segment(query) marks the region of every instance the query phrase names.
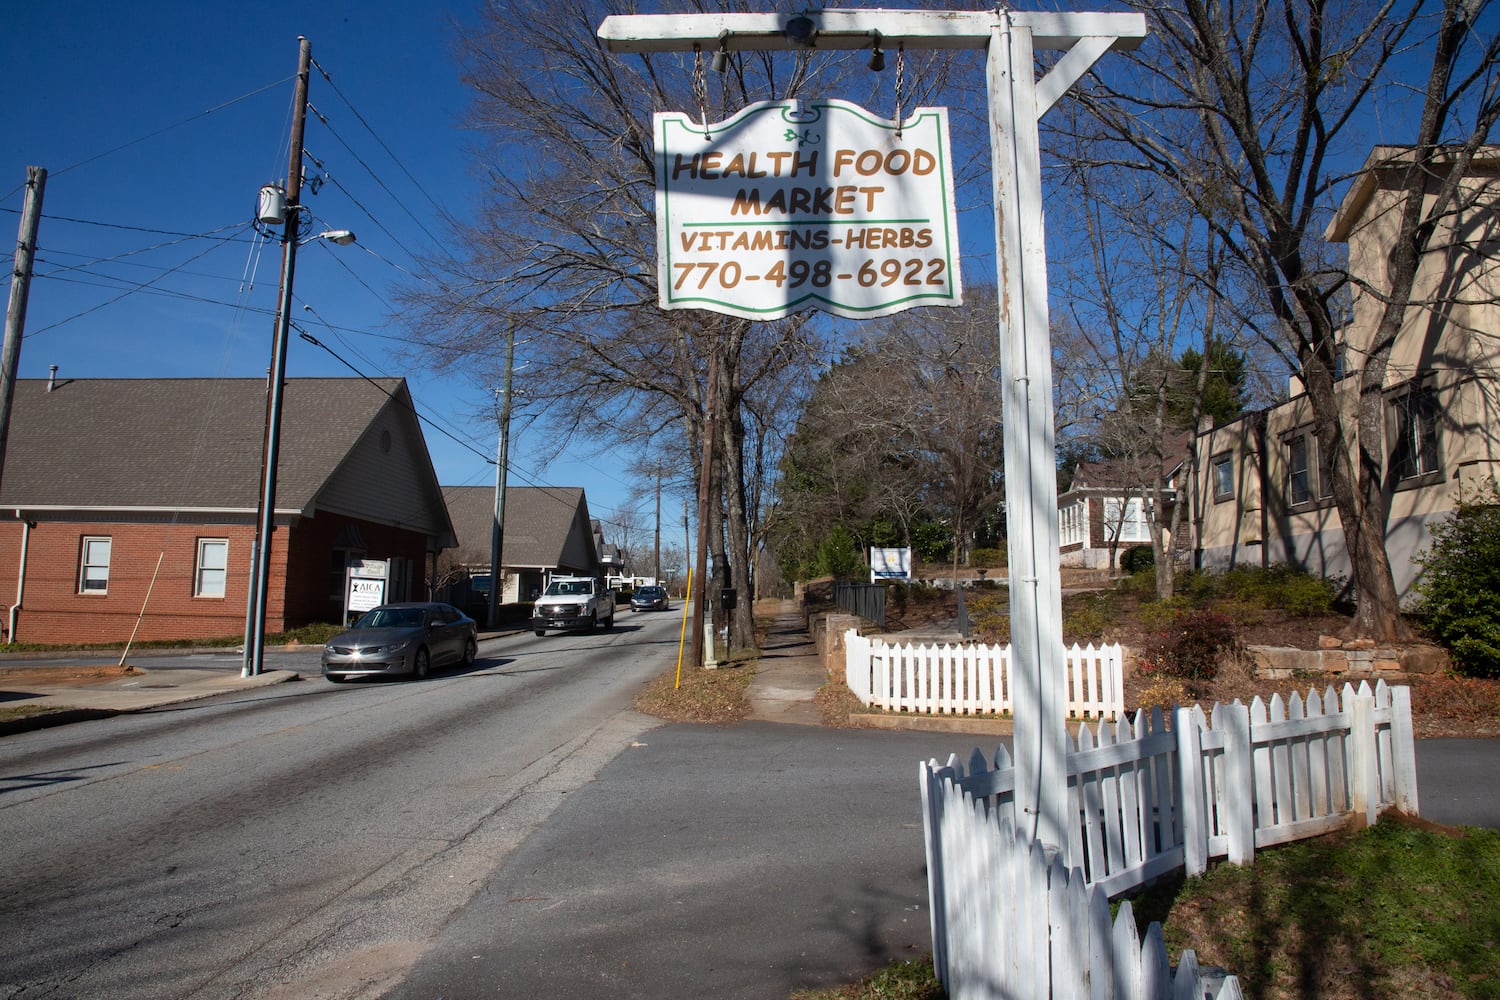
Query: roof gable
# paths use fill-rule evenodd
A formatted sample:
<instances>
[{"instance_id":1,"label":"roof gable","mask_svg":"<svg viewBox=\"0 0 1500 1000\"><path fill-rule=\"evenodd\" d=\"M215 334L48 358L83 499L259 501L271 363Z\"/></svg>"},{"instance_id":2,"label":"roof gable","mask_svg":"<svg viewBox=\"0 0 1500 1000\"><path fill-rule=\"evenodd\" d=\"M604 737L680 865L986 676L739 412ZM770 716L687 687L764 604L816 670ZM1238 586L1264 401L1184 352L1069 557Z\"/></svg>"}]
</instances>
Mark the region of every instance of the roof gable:
<instances>
[{"instance_id":1,"label":"roof gable","mask_svg":"<svg viewBox=\"0 0 1500 1000\"><path fill-rule=\"evenodd\" d=\"M598 564L588 520L584 490L576 487L507 487L505 493L505 528L501 563L508 567L551 568L561 566L580 568ZM488 563L493 525L495 492L492 486L445 486L443 492L457 536L460 560L470 563Z\"/></svg>"},{"instance_id":2,"label":"roof gable","mask_svg":"<svg viewBox=\"0 0 1500 1000\"><path fill-rule=\"evenodd\" d=\"M0 495L0 506L15 508L70 508L88 510L155 510L254 511L258 505L267 396L264 379L61 379L51 392L46 379L17 380ZM381 414L404 405L411 424L410 401L403 379L289 378L284 396L277 496L277 510L312 511L325 487ZM441 499L418 427L406 434L408 446L423 453L415 474L428 478L434 503ZM350 514L370 516L369 503Z\"/></svg>"}]
</instances>

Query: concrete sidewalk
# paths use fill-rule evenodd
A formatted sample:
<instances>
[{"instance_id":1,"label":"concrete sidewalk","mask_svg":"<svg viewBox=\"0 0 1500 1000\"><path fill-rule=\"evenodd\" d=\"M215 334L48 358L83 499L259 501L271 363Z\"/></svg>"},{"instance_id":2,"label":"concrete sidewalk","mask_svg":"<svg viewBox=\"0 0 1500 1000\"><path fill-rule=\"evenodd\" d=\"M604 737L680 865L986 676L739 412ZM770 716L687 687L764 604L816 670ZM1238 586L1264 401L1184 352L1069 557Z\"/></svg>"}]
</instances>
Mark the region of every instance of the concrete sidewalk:
<instances>
[{"instance_id":1,"label":"concrete sidewalk","mask_svg":"<svg viewBox=\"0 0 1500 1000\"><path fill-rule=\"evenodd\" d=\"M829 679L821 656L809 635L799 605L794 600L782 600L779 606L764 645L748 694L751 704L750 718L755 720L817 726L822 724L821 713L815 701L816 693Z\"/></svg>"},{"instance_id":2,"label":"concrete sidewalk","mask_svg":"<svg viewBox=\"0 0 1500 1000\"><path fill-rule=\"evenodd\" d=\"M125 675L110 667L28 667L14 662L8 666L0 666L0 712L21 708L40 708L43 713L15 718L0 718L0 736L118 714L142 711L290 681L301 677L296 671L272 670L250 678L242 678L237 671L202 668L151 670L134 667ZM78 674L97 671L101 676L96 680Z\"/></svg>"}]
</instances>

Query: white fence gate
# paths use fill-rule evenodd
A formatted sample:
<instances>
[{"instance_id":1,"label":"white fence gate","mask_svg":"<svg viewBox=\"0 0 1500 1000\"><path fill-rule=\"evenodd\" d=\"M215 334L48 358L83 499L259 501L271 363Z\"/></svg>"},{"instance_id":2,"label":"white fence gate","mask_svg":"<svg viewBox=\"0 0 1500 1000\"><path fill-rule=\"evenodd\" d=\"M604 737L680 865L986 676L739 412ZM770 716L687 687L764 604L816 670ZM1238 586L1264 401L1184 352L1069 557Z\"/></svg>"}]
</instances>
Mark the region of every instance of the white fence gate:
<instances>
[{"instance_id":1,"label":"white fence gate","mask_svg":"<svg viewBox=\"0 0 1500 1000\"><path fill-rule=\"evenodd\" d=\"M1067 755L1069 815L1076 817L1057 863L1108 896L1125 892L1180 866L1193 875L1205 869L1210 856L1248 865L1256 848L1312 836L1340 827L1352 812L1372 823L1380 810L1392 806L1416 814L1418 807L1409 689L1381 682L1372 691L1368 684L1307 696L1213 706L1212 727L1199 706L1176 709L1170 731L1160 711L1137 714L1135 726L1104 724L1082 729ZM1014 769L1003 746L990 762L976 749L965 766L956 758L922 765L922 790L935 964L955 997L950 979L1009 982L1006 971L967 949L984 931L969 924L991 920L984 901L971 898L989 865L986 845L1010 823L1014 829ZM965 826L982 821L990 834L954 836L947 828L955 822Z\"/></svg>"},{"instance_id":2,"label":"white fence gate","mask_svg":"<svg viewBox=\"0 0 1500 1000\"><path fill-rule=\"evenodd\" d=\"M1003 714L1013 711L1013 686L1010 645L890 643L879 637L866 637L851 629L845 633L846 683L863 704L887 710L935 714ZM1064 651L1067 671L1065 683L1069 717L1082 719L1118 719L1123 712L1123 650L1118 644L1098 647L1074 645Z\"/></svg>"}]
</instances>

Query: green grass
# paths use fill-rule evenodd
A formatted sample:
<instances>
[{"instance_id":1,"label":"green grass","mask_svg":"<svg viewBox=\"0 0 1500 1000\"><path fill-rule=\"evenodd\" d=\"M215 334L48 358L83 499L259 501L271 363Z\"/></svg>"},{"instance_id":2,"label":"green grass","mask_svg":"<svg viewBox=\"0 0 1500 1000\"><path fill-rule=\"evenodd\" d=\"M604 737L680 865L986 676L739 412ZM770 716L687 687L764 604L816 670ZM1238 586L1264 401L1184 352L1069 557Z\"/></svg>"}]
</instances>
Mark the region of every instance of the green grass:
<instances>
[{"instance_id":1,"label":"green grass","mask_svg":"<svg viewBox=\"0 0 1500 1000\"><path fill-rule=\"evenodd\" d=\"M1171 960L1192 947L1202 964L1217 965L1238 976L1246 1000L1394 1000L1452 998L1500 1000L1500 831L1474 828L1451 831L1388 816L1368 830L1308 840L1260 852L1249 868L1220 863L1199 877L1169 880L1130 898L1141 934L1153 920L1162 923ZM827 990L796 992L792 1000L942 1000L943 994L928 957L920 961L897 961L856 983Z\"/></svg>"},{"instance_id":2,"label":"green grass","mask_svg":"<svg viewBox=\"0 0 1500 1000\"><path fill-rule=\"evenodd\" d=\"M1259 853L1251 867L1220 864L1197 878L1140 896L1132 902L1142 931L1153 919L1162 921L1170 955L1192 947L1201 961L1221 966L1239 976L1247 998L1356 997L1366 998L1451 997L1500 1000L1500 831L1466 828L1454 834L1395 818L1385 818L1371 829L1299 842Z\"/></svg>"},{"instance_id":3,"label":"green grass","mask_svg":"<svg viewBox=\"0 0 1500 1000\"><path fill-rule=\"evenodd\" d=\"M946 995L936 977L930 955L911 960L894 960L885 967L859 982L824 990L807 990L794 992L791 1000L942 1000Z\"/></svg>"}]
</instances>

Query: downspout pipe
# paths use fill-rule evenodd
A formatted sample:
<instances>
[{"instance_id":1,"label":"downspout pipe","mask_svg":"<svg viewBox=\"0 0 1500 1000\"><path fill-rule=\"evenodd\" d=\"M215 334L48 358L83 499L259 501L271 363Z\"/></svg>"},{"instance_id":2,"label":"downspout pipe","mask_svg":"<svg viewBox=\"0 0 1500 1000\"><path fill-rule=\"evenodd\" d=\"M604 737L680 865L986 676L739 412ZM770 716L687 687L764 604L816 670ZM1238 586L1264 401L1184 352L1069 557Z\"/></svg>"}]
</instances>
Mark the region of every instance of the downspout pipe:
<instances>
[{"instance_id":1,"label":"downspout pipe","mask_svg":"<svg viewBox=\"0 0 1500 1000\"><path fill-rule=\"evenodd\" d=\"M12 644L16 641L15 636L18 614L23 602L29 544L29 535L32 523L23 516L23 512L18 509L14 513L23 526L23 534L21 542L16 597L15 602L9 609L8 620L7 643Z\"/></svg>"}]
</instances>

